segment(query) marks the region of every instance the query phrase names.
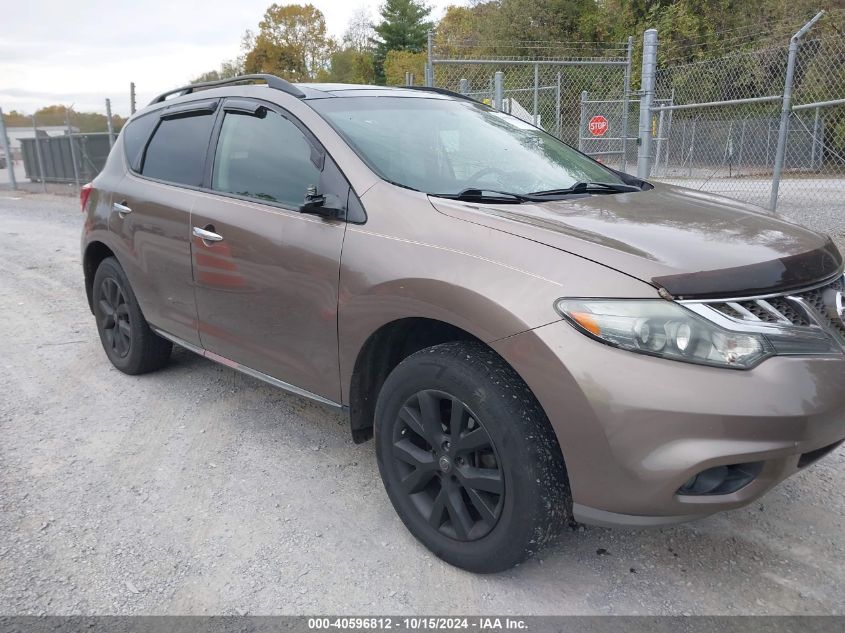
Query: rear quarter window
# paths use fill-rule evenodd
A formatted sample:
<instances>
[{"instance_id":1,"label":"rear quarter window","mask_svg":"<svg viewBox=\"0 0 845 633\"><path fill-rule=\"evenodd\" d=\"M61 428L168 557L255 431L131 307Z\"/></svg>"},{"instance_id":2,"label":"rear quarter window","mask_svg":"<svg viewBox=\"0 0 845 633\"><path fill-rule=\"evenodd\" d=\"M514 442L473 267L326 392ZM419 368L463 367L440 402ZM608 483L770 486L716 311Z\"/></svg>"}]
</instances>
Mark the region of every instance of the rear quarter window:
<instances>
[{"instance_id":1,"label":"rear quarter window","mask_svg":"<svg viewBox=\"0 0 845 633\"><path fill-rule=\"evenodd\" d=\"M205 161L215 117L208 112L175 118L162 119L150 140L144 155L141 173L145 176L170 182L192 186L201 186Z\"/></svg>"},{"instance_id":2,"label":"rear quarter window","mask_svg":"<svg viewBox=\"0 0 845 633\"><path fill-rule=\"evenodd\" d=\"M149 114L132 120L126 126L123 132L124 137L123 142L127 160L131 169L139 172L144 149L149 138L158 121L158 116L155 114Z\"/></svg>"}]
</instances>

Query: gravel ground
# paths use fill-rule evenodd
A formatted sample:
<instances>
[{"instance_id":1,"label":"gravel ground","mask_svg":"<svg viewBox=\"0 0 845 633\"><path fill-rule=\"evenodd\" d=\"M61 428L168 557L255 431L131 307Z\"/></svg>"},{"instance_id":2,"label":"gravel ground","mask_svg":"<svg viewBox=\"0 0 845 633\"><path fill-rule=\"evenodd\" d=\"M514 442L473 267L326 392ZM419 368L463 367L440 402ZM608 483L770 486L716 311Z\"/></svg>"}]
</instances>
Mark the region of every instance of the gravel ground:
<instances>
[{"instance_id":1,"label":"gravel ground","mask_svg":"<svg viewBox=\"0 0 845 633\"><path fill-rule=\"evenodd\" d=\"M751 507L670 529L635 531L582 528L566 533L558 545L510 572L480 577L446 566L416 543L397 518L380 484L372 444L352 445L344 420L334 413L184 351L176 351L168 369L134 379L111 368L102 351L84 297L78 249L81 215L73 198L0 191L0 563L0 614L394 613L615 614L845 614L845 453L843 449L783 484ZM842 223L826 229L842 235Z\"/></svg>"}]
</instances>

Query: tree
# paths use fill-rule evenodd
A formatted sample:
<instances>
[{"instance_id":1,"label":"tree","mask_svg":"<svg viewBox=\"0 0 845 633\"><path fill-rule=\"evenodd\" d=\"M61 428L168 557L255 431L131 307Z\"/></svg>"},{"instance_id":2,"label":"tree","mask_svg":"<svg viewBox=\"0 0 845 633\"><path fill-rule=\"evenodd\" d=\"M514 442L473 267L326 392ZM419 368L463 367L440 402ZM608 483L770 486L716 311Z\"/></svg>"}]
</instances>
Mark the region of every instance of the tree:
<instances>
[{"instance_id":1,"label":"tree","mask_svg":"<svg viewBox=\"0 0 845 633\"><path fill-rule=\"evenodd\" d=\"M363 84L372 84L375 80L375 73L372 53L368 51L359 51L352 48L347 48L336 52L331 57L331 67L325 78L329 82Z\"/></svg>"},{"instance_id":2,"label":"tree","mask_svg":"<svg viewBox=\"0 0 845 633\"><path fill-rule=\"evenodd\" d=\"M373 46L372 41L375 34L373 28L372 21L369 9L365 6L360 6L353 14L342 37L342 42L345 48L351 49L355 51L360 51L371 50Z\"/></svg>"},{"instance_id":3,"label":"tree","mask_svg":"<svg viewBox=\"0 0 845 633\"><path fill-rule=\"evenodd\" d=\"M189 83L198 83L228 79L244 74L244 57L239 57L234 59L222 62L219 70L213 70L203 73L194 79Z\"/></svg>"},{"instance_id":4,"label":"tree","mask_svg":"<svg viewBox=\"0 0 845 633\"><path fill-rule=\"evenodd\" d=\"M424 75L424 71L426 60L426 52L417 52L392 50L387 52L386 58L384 64L385 81L387 85L405 85L405 73L409 72L415 75L415 82L419 82Z\"/></svg>"},{"instance_id":5,"label":"tree","mask_svg":"<svg viewBox=\"0 0 845 633\"><path fill-rule=\"evenodd\" d=\"M422 51L426 44L428 31L433 28L433 23L426 20L432 9L417 0L387 0L380 10L381 20L374 28L376 35L372 42L376 45L375 54L375 66L377 81L385 82L384 65L388 51L407 51L415 53Z\"/></svg>"},{"instance_id":6,"label":"tree","mask_svg":"<svg viewBox=\"0 0 845 633\"><path fill-rule=\"evenodd\" d=\"M308 81L316 78L321 71L328 68L330 57L336 46L333 40L327 36L324 14L312 5L279 5L274 3L266 10L257 34L246 33L245 44L250 47L244 60L244 71L248 73L272 73L293 81Z\"/></svg>"}]
</instances>

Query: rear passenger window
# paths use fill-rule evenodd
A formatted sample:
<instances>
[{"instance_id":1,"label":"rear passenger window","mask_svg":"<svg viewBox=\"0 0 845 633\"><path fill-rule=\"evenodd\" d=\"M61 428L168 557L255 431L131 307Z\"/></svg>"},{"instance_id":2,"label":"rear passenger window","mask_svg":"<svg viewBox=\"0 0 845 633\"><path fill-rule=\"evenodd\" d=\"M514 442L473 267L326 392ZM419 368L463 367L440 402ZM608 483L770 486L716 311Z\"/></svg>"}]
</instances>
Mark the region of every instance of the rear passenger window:
<instances>
[{"instance_id":1,"label":"rear passenger window","mask_svg":"<svg viewBox=\"0 0 845 633\"><path fill-rule=\"evenodd\" d=\"M157 114L151 114L136 118L129 122L123 132L123 142L126 156L130 166L133 171L139 171L144 148L158 120Z\"/></svg>"},{"instance_id":2,"label":"rear passenger window","mask_svg":"<svg viewBox=\"0 0 845 633\"><path fill-rule=\"evenodd\" d=\"M147 147L143 162L142 174L149 177L191 186L201 186L205 160L214 121L213 114L204 113L176 118L162 119Z\"/></svg>"},{"instance_id":3,"label":"rear passenger window","mask_svg":"<svg viewBox=\"0 0 845 633\"><path fill-rule=\"evenodd\" d=\"M259 116L229 112L225 116L221 129L214 162L212 186L215 190L282 204L294 207L303 204L309 186L318 186L322 164L320 155L298 127L278 113L262 109Z\"/></svg>"}]
</instances>

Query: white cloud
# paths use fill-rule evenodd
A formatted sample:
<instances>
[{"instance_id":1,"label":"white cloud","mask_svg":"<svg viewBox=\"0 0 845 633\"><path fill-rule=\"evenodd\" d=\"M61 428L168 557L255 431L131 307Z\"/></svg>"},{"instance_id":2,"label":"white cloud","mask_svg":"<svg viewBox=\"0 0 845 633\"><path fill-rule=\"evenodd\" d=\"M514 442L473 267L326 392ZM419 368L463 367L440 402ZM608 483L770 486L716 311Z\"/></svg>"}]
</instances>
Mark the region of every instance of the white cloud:
<instances>
[{"instance_id":1,"label":"white cloud","mask_svg":"<svg viewBox=\"0 0 845 633\"><path fill-rule=\"evenodd\" d=\"M66 0L30 0L4 12L3 27L0 37L0 105L5 111L15 109L30 113L39 107L57 103L74 104L77 110L104 112L104 98L111 97L113 112L124 115L129 113L129 82L135 81L139 108L163 90L184 84L201 73L218 67L221 61L238 56L242 34L247 28L255 30L270 0L244 0L224 2L217 0L149 0L128 2L124 0L91 0L69 4ZM375 19L379 2L332 0L309 0L324 13L330 34L339 38L353 12L360 6L369 6ZM434 16L439 16L446 5L460 4L461 0L433 0Z\"/></svg>"}]
</instances>

